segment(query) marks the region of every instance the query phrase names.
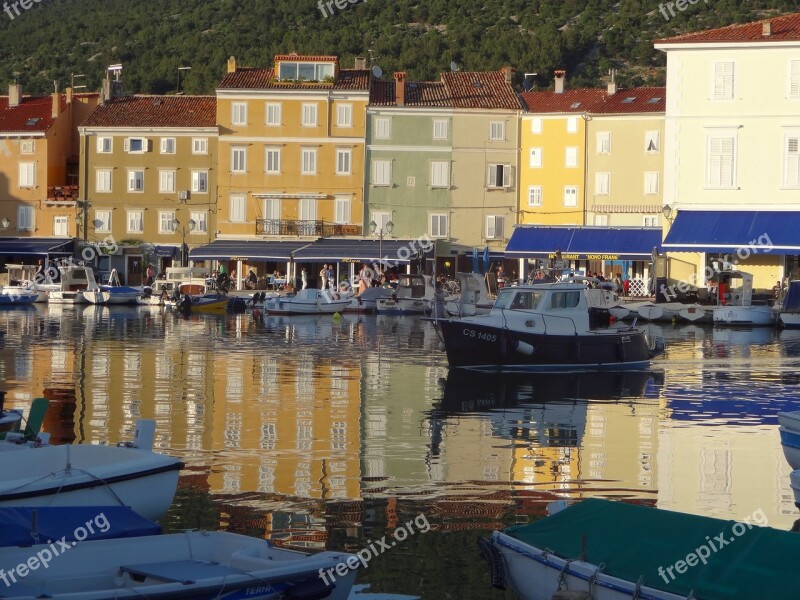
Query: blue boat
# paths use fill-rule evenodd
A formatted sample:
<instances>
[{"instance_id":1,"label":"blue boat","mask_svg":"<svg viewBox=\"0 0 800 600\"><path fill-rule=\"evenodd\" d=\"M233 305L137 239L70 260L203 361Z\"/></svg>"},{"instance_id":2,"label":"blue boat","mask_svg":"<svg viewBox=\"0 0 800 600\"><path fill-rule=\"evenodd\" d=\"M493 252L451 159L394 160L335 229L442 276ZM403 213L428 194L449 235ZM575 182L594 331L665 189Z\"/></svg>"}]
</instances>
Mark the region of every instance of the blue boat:
<instances>
[{"instance_id":1,"label":"blue boat","mask_svg":"<svg viewBox=\"0 0 800 600\"><path fill-rule=\"evenodd\" d=\"M788 291L784 300L780 315L780 320L784 327L789 328L800 328L800 280L789 281Z\"/></svg>"}]
</instances>

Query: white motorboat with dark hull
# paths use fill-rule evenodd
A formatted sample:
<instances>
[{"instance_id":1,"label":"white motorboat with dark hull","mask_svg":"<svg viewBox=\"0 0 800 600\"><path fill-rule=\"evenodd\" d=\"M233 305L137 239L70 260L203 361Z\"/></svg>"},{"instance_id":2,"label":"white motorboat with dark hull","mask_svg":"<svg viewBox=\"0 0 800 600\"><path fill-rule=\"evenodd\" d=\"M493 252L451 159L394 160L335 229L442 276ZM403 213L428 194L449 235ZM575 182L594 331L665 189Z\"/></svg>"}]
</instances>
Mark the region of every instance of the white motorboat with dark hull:
<instances>
[{"instance_id":1,"label":"white motorboat with dark hull","mask_svg":"<svg viewBox=\"0 0 800 600\"><path fill-rule=\"evenodd\" d=\"M548 283L502 289L490 314L464 318L459 320L438 320L437 324L440 329L450 366L487 370L618 369L647 367L652 358L663 351L663 340L651 347L643 330L636 328L614 329L591 327L586 285L579 283Z\"/></svg>"},{"instance_id":2,"label":"white motorboat with dark hull","mask_svg":"<svg viewBox=\"0 0 800 600\"><path fill-rule=\"evenodd\" d=\"M298 292L295 296L276 297L265 299L264 307L268 314L284 314L289 315L312 314L328 314L341 313L351 302L351 297L343 297L339 292L310 288Z\"/></svg>"}]
</instances>

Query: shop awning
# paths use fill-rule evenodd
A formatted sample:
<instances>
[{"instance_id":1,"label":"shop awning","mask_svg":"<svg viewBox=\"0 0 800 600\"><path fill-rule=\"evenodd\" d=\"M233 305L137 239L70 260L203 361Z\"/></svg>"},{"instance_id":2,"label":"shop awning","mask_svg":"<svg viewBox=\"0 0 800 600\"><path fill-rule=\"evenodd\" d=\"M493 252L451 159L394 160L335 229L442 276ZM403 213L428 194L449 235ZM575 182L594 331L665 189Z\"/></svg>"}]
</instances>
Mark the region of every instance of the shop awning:
<instances>
[{"instance_id":1,"label":"shop awning","mask_svg":"<svg viewBox=\"0 0 800 600\"><path fill-rule=\"evenodd\" d=\"M800 254L800 211L698 211L680 210L677 215L662 245L665 251L680 252L702 252L729 253L748 247L752 253L756 248L758 254Z\"/></svg>"},{"instance_id":2,"label":"shop awning","mask_svg":"<svg viewBox=\"0 0 800 600\"><path fill-rule=\"evenodd\" d=\"M420 243L416 240L384 239L382 243L378 240L325 238L321 239L306 247L301 249L294 253L294 260L312 262L337 261L353 262L360 261L378 261L382 254L383 260L405 264L417 259ZM430 246L429 254L433 252L433 246Z\"/></svg>"},{"instance_id":3,"label":"shop awning","mask_svg":"<svg viewBox=\"0 0 800 600\"><path fill-rule=\"evenodd\" d=\"M7 256L34 256L57 255L72 255L74 250L74 240L61 238L0 238L0 255Z\"/></svg>"},{"instance_id":4,"label":"shop awning","mask_svg":"<svg viewBox=\"0 0 800 600\"><path fill-rule=\"evenodd\" d=\"M230 240L218 239L208 244L191 249L189 253L189 258L194 261L211 260L239 260L262 261L286 261L290 260L292 253L303 246L307 246L313 242L305 241L239 240Z\"/></svg>"},{"instance_id":5,"label":"shop awning","mask_svg":"<svg viewBox=\"0 0 800 600\"><path fill-rule=\"evenodd\" d=\"M654 248L660 248L662 233L661 228L635 228L539 226L517 226L514 231L506 249L505 258L522 258L549 257L560 249L565 260L650 260Z\"/></svg>"}]
</instances>

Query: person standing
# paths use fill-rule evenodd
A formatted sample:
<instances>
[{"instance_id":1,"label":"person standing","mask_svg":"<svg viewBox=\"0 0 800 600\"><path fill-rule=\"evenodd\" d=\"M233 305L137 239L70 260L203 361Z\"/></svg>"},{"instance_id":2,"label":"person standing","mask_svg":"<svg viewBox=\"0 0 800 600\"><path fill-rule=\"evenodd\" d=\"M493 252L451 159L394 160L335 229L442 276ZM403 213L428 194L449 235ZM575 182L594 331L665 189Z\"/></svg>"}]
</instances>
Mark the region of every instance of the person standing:
<instances>
[{"instance_id":1,"label":"person standing","mask_svg":"<svg viewBox=\"0 0 800 600\"><path fill-rule=\"evenodd\" d=\"M324 263L319 273L320 282L321 290L325 290L327 287L327 283L328 265Z\"/></svg>"},{"instance_id":2,"label":"person standing","mask_svg":"<svg viewBox=\"0 0 800 600\"><path fill-rule=\"evenodd\" d=\"M308 271L306 267L302 267L301 272L301 289L304 290L307 288L308 282Z\"/></svg>"},{"instance_id":3,"label":"person standing","mask_svg":"<svg viewBox=\"0 0 800 600\"><path fill-rule=\"evenodd\" d=\"M150 287L154 284L155 278L155 270L153 264L148 264L146 271L146 285Z\"/></svg>"},{"instance_id":4,"label":"person standing","mask_svg":"<svg viewBox=\"0 0 800 600\"><path fill-rule=\"evenodd\" d=\"M336 286L334 274L333 264L332 263L329 265L327 265L327 272L326 270L327 277L328 287L331 291L335 291L337 286Z\"/></svg>"},{"instance_id":5,"label":"person standing","mask_svg":"<svg viewBox=\"0 0 800 600\"><path fill-rule=\"evenodd\" d=\"M501 264L497 270L496 275L497 285L499 289L505 287L507 282L504 268Z\"/></svg>"}]
</instances>

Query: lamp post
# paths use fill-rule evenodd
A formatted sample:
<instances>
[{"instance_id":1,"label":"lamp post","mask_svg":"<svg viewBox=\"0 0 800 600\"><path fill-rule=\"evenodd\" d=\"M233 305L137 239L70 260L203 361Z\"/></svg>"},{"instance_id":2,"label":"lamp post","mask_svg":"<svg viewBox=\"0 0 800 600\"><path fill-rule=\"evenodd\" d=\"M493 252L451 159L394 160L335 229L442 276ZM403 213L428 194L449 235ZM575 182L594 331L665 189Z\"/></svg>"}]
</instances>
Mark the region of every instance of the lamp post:
<instances>
[{"instance_id":1,"label":"lamp post","mask_svg":"<svg viewBox=\"0 0 800 600\"><path fill-rule=\"evenodd\" d=\"M389 219L379 230L376 221L371 221L369 225L371 233L379 235L379 263L382 275L383 273L383 259L382 244L384 236L392 233L395 224Z\"/></svg>"},{"instance_id":2,"label":"lamp post","mask_svg":"<svg viewBox=\"0 0 800 600\"><path fill-rule=\"evenodd\" d=\"M182 227L180 222L176 217L171 221L171 225L173 232L177 232L179 227L181 228L182 239L181 250L181 266L186 267L188 262L187 250L185 242L186 234L186 226ZM192 219L189 219L187 225L190 232L194 230L196 226L196 222Z\"/></svg>"},{"instance_id":3,"label":"lamp post","mask_svg":"<svg viewBox=\"0 0 800 600\"><path fill-rule=\"evenodd\" d=\"M181 67L178 67L177 86L176 95L181 95L180 85L181 77L181 71L187 71L192 69L192 67L190 66L185 66Z\"/></svg>"}]
</instances>

